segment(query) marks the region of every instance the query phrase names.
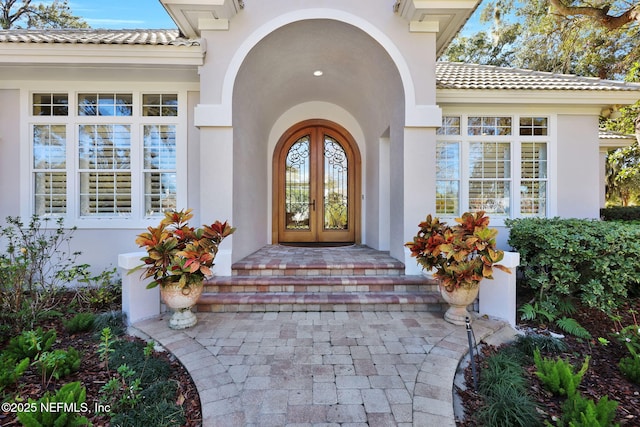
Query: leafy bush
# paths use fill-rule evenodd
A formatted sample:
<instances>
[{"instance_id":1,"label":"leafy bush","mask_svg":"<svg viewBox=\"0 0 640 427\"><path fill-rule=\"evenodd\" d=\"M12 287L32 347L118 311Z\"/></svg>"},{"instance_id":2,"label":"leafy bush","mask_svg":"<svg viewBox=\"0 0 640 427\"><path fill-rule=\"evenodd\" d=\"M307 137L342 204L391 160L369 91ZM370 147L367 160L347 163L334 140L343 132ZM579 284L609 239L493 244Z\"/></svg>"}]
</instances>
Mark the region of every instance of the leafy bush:
<instances>
[{"instance_id":1,"label":"leafy bush","mask_svg":"<svg viewBox=\"0 0 640 427\"><path fill-rule=\"evenodd\" d=\"M56 331L52 329L44 332L42 328L38 328L35 330L23 331L21 334L11 339L5 351L16 359L19 360L27 357L33 360L41 353L50 350L57 337Z\"/></svg>"},{"instance_id":2,"label":"leafy bush","mask_svg":"<svg viewBox=\"0 0 640 427\"><path fill-rule=\"evenodd\" d=\"M634 221L640 220L640 206L619 206L615 207L604 208L600 209L600 216L603 220L608 221L614 221L618 220L625 221Z\"/></svg>"},{"instance_id":3,"label":"leafy bush","mask_svg":"<svg viewBox=\"0 0 640 427\"><path fill-rule=\"evenodd\" d=\"M618 402L609 400L607 396L602 397L596 404L592 399L585 398L578 393L568 398L563 405L563 414L561 419L558 423L558 427L609 427L614 425L613 422Z\"/></svg>"},{"instance_id":4,"label":"leafy bush","mask_svg":"<svg viewBox=\"0 0 640 427\"><path fill-rule=\"evenodd\" d=\"M64 326L68 333L73 334L90 331L93 327L94 321L96 316L92 313L78 313L72 318L67 321L63 322Z\"/></svg>"},{"instance_id":5,"label":"leafy bush","mask_svg":"<svg viewBox=\"0 0 640 427\"><path fill-rule=\"evenodd\" d=\"M58 379L65 377L78 370L82 361L79 353L75 348L71 347L67 350L61 350L59 349L48 352L44 352L39 355L34 362L34 364L39 370L45 383L53 378Z\"/></svg>"},{"instance_id":6,"label":"leafy bush","mask_svg":"<svg viewBox=\"0 0 640 427\"><path fill-rule=\"evenodd\" d=\"M560 308L565 300L575 297L590 307L596 307L604 311L610 311L625 301L629 294L637 294L640 290L640 259L637 255L640 251L640 227L621 223L571 219L526 218L506 221L510 229L509 244L520 253L522 278L520 284L533 290L536 295L535 301L538 309L548 312L555 318L562 312Z\"/></svg>"},{"instance_id":7,"label":"leafy bush","mask_svg":"<svg viewBox=\"0 0 640 427\"><path fill-rule=\"evenodd\" d=\"M635 354L630 357L625 357L621 359L618 366L623 375L631 381L637 384L640 384L640 355Z\"/></svg>"},{"instance_id":8,"label":"leafy bush","mask_svg":"<svg viewBox=\"0 0 640 427\"><path fill-rule=\"evenodd\" d=\"M25 426L30 427L34 426L43 427L57 427L90 425L89 421L86 417L78 415L82 409L86 407L85 401L86 397L86 389L81 386L80 382L74 382L66 384L62 387L53 395L48 391L40 400L28 399L30 412L19 412L17 415L18 420ZM41 410L52 407L58 409L56 403L60 402L62 410Z\"/></svg>"},{"instance_id":9,"label":"leafy bush","mask_svg":"<svg viewBox=\"0 0 640 427\"><path fill-rule=\"evenodd\" d=\"M30 363L30 358L25 358L19 361L12 355L3 352L0 356L0 392L6 387L13 384L16 384L18 380L28 368Z\"/></svg>"},{"instance_id":10,"label":"leafy bush","mask_svg":"<svg viewBox=\"0 0 640 427\"><path fill-rule=\"evenodd\" d=\"M51 308L54 296L61 287L76 280L88 266L75 263L80 252L70 252L70 242L75 228L64 230L62 218L55 220L55 224L49 224L51 219L32 216L27 226L19 217L6 217L6 227L0 228L0 247L5 248L5 252L0 254L0 312L14 315L13 319L20 321L14 325L17 330L33 327L38 314Z\"/></svg>"},{"instance_id":11,"label":"leafy bush","mask_svg":"<svg viewBox=\"0 0 640 427\"><path fill-rule=\"evenodd\" d=\"M116 268L107 269L95 276L91 276L87 271L78 281L86 285L76 288L75 302L82 308L86 310L103 310L112 308L120 302L122 291L121 281Z\"/></svg>"},{"instance_id":12,"label":"leafy bush","mask_svg":"<svg viewBox=\"0 0 640 427\"><path fill-rule=\"evenodd\" d=\"M590 356L587 356L580 370L574 374L574 367L568 362L560 358L555 360L541 357L540 351L537 348L534 352L534 360L537 370L535 373L549 391L558 396L566 396L570 397L576 394L577 390L588 367Z\"/></svg>"},{"instance_id":13,"label":"leafy bush","mask_svg":"<svg viewBox=\"0 0 640 427\"><path fill-rule=\"evenodd\" d=\"M633 354L640 354L640 328L637 324L633 324L623 328L617 335L618 340L627 347L628 350Z\"/></svg>"}]
</instances>

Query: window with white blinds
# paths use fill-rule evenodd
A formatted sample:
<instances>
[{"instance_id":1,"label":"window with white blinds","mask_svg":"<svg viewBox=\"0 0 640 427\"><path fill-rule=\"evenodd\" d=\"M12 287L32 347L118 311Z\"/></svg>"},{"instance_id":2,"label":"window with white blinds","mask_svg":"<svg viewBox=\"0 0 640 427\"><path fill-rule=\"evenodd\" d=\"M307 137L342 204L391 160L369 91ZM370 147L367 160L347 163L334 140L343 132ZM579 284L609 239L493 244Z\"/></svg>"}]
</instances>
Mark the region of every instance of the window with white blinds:
<instances>
[{"instance_id":1,"label":"window with white blinds","mask_svg":"<svg viewBox=\"0 0 640 427\"><path fill-rule=\"evenodd\" d=\"M484 211L495 217L546 216L548 207L548 155L549 121L548 117L516 116L468 116L463 114L456 116L444 115L442 127L437 131L436 160L436 213L445 216L457 216L466 211Z\"/></svg>"},{"instance_id":2,"label":"window with white blinds","mask_svg":"<svg viewBox=\"0 0 640 427\"><path fill-rule=\"evenodd\" d=\"M178 94L172 93L147 94L131 92L84 91L79 93L33 93L31 97L32 123L31 127L32 185L33 213L42 216L62 216L81 219L103 218L138 219L163 215L164 211L177 209L178 182L177 161L179 118Z\"/></svg>"}]
</instances>

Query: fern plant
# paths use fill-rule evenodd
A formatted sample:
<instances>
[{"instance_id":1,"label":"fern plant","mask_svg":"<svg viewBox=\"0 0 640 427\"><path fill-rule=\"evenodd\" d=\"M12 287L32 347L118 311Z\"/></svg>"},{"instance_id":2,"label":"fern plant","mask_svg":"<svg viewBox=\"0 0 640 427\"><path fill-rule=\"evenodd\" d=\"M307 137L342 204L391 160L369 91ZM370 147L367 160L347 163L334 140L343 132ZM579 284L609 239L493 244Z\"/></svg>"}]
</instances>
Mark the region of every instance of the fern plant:
<instances>
[{"instance_id":1,"label":"fern plant","mask_svg":"<svg viewBox=\"0 0 640 427\"><path fill-rule=\"evenodd\" d=\"M0 354L0 393L6 387L12 384L16 384L18 380L29 367L30 359L26 357L18 362L14 356L7 353Z\"/></svg>"},{"instance_id":2,"label":"fern plant","mask_svg":"<svg viewBox=\"0 0 640 427\"><path fill-rule=\"evenodd\" d=\"M85 332L90 331L93 327L94 321L96 316L92 313L86 312L84 313L78 313L72 318L67 321L63 322L65 329L71 334L75 334L81 332Z\"/></svg>"},{"instance_id":3,"label":"fern plant","mask_svg":"<svg viewBox=\"0 0 640 427\"><path fill-rule=\"evenodd\" d=\"M86 390L79 381L66 384L62 387L54 394L47 392L43 397L38 400L29 399L27 407L35 410L31 412L18 412L17 417L21 424L27 427L65 427L91 425L89 421L86 417L78 415L82 412L85 412L89 408L85 402L86 398ZM46 410L52 408L56 410Z\"/></svg>"},{"instance_id":4,"label":"fern plant","mask_svg":"<svg viewBox=\"0 0 640 427\"><path fill-rule=\"evenodd\" d=\"M590 356L587 356L580 370L574 374L574 367L568 362L560 358L554 360L541 356L540 352L537 348L534 352L534 362L537 369L535 373L538 378L542 381L545 387L555 395L572 397L576 392L588 367Z\"/></svg>"},{"instance_id":5,"label":"fern plant","mask_svg":"<svg viewBox=\"0 0 640 427\"><path fill-rule=\"evenodd\" d=\"M78 370L82 361L79 353L75 348L71 347L67 350L56 350L41 353L36 359L33 364L38 368L42 376L42 381L43 385L47 385L54 377L56 380L65 377Z\"/></svg>"},{"instance_id":6,"label":"fern plant","mask_svg":"<svg viewBox=\"0 0 640 427\"><path fill-rule=\"evenodd\" d=\"M620 360L618 366L623 375L631 381L637 384L640 384L640 355L632 353L632 357L625 357Z\"/></svg>"},{"instance_id":7,"label":"fern plant","mask_svg":"<svg viewBox=\"0 0 640 427\"><path fill-rule=\"evenodd\" d=\"M613 423L618 402L608 399L608 396L604 396L596 403L591 399L585 398L578 393L568 398L563 405L563 414L558 423L558 427L613 427L618 425Z\"/></svg>"},{"instance_id":8,"label":"fern plant","mask_svg":"<svg viewBox=\"0 0 640 427\"><path fill-rule=\"evenodd\" d=\"M11 339L5 351L19 360L27 357L34 360L40 353L50 350L54 343L57 337L56 331L52 329L44 332L42 328L38 328L35 330L23 331L21 334Z\"/></svg>"}]
</instances>

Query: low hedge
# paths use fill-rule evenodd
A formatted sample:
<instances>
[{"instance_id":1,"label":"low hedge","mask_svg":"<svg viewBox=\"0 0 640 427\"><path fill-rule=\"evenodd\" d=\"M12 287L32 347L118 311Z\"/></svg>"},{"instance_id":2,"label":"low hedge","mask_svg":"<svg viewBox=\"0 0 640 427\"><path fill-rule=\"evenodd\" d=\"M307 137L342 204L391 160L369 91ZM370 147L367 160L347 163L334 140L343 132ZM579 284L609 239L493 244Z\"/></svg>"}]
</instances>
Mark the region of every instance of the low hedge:
<instances>
[{"instance_id":1,"label":"low hedge","mask_svg":"<svg viewBox=\"0 0 640 427\"><path fill-rule=\"evenodd\" d=\"M509 244L520 254L522 279L520 284L537 292L536 300L554 305L561 304L568 297L576 297L589 306L608 311L617 307L630 295L634 296L640 294L640 226L633 224L626 224L622 222L607 222L595 220L529 218L506 221L510 231Z\"/></svg>"},{"instance_id":2,"label":"low hedge","mask_svg":"<svg viewBox=\"0 0 640 427\"><path fill-rule=\"evenodd\" d=\"M640 206L627 206L625 207L619 206L615 207L604 208L600 209L600 216L603 220L608 221L640 221Z\"/></svg>"}]
</instances>

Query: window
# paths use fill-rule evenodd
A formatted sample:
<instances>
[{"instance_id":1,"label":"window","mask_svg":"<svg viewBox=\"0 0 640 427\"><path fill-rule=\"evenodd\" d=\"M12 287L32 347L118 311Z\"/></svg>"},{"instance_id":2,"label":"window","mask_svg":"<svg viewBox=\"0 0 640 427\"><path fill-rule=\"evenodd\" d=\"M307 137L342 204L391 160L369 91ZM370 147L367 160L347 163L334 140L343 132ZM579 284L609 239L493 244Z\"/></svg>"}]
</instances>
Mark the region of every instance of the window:
<instances>
[{"instance_id":1,"label":"window","mask_svg":"<svg viewBox=\"0 0 640 427\"><path fill-rule=\"evenodd\" d=\"M436 147L438 161L436 165L436 210L438 214L456 215L459 210L460 181L460 144L457 142L438 142Z\"/></svg>"},{"instance_id":2,"label":"window","mask_svg":"<svg viewBox=\"0 0 640 427\"><path fill-rule=\"evenodd\" d=\"M548 162L547 158L548 148L549 122L548 117L515 116L443 116L443 126L437 131L438 139L436 149L436 214L455 217L466 211L484 211L493 216L506 218L524 216L546 216L548 207Z\"/></svg>"},{"instance_id":3,"label":"window","mask_svg":"<svg viewBox=\"0 0 640 427\"><path fill-rule=\"evenodd\" d=\"M162 215L165 211L176 209L178 192L177 157L180 127L178 94L147 94L132 92L107 93L86 91L75 95L71 93L33 93L31 98L32 124L30 128L32 153L32 210L38 216L63 216L82 220L107 218L133 220Z\"/></svg>"}]
</instances>

